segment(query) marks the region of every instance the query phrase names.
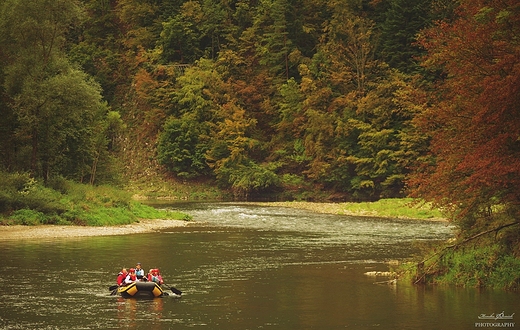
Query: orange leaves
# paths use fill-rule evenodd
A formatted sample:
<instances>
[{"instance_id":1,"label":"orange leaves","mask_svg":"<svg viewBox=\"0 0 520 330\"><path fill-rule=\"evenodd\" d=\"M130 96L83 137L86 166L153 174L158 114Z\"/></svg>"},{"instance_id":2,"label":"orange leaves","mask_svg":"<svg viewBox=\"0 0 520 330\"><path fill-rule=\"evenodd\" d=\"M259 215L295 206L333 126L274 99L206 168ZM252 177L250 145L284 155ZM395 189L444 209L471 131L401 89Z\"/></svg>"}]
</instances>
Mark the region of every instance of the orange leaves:
<instances>
[{"instance_id":1,"label":"orange leaves","mask_svg":"<svg viewBox=\"0 0 520 330\"><path fill-rule=\"evenodd\" d=\"M436 158L435 167L414 176L416 194L422 197L439 201L443 204L458 205L462 214L478 208L482 203L515 204L520 203L520 193L517 189L520 185L520 115L520 46L518 42L520 15L520 6L516 0L496 1L462 1L457 12L459 16L451 23L443 22L423 33L420 42L429 52L423 61L424 65L435 69L442 68L446 78L439 82L433 95L434 105L417 119L432 137L432 151Z\"/></svg>"},{"instance_id":2,"label":"orange leaves","mask_svg":"<svg viewBox=\"0 0 520 330\"><path fill-rule=\"evenodd\" d=\"M150 92L156 88L158 84L156 80L152 77L150 73L144 69L140 69L134 76L134 87L137 94L139 98L144 99L150 99Z\"/></svg>"}]
</instances>

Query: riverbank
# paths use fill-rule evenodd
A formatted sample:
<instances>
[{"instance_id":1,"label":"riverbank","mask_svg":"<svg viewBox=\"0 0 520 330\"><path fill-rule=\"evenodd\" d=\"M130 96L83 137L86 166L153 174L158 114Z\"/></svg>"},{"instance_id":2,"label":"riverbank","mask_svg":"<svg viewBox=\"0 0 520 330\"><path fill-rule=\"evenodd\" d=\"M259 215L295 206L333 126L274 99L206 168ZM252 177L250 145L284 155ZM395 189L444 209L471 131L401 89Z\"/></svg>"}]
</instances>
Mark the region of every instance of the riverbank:
<instances>
[{"instance_id":1,"label":"riverbank","mask_svg":"<svg viewBox=\"0 0 520 330\"><path fill-rule=\"evenodd\" d=\"M60 225L36 225L32 226L22 225L8 225L0 226L0 241L22 239L46 239L72 237L104 236L113 235L124 235L157 231L166 228L185 226L189 221L177 220L148 219L124 225L94 226ZM262 202L258 205L304 209L319 213L373 217L387 217L416 220L448 221L436 210L432 210L425 206L419 208L410 205L411 199L386 199L375 202L365 203L342 203L308 202L295 201L289 202Z\"/></svg>"},{"instance_id":2,"label":"riverbank","mask_svg":"<svg viewBox=\"0 0 520 330\"><path fill-rule=\"evenodd\" d=\"M338 203L290 201L292 202L270 202L260 203L261 205L293 208L309 210L318 213L373 217L383 217L416 220L448 221L439 210L430 208L429 205L414 205L412 199L408 198L400 199L384 199L374 202L364 202L356 203L352 202Z\"/></svg>"},{"instance_id":3,"label":"riverbank","mask_svg":"<svg viewBox=\"0 0 520 330\"><path fill-rule=\"evenodd\" d=\"M80 237L103 236L124 235L140 233L153 232L168 228L178 227L187 225L189 221L173 220L162 220L155 219L151 220L141 220L132 224L115 226L87 226L65 225L44 225L30 226L22 225L0 226L0 241L15 240L50 239L59 238L69 238Z\"/></svg>"}]
</instances>

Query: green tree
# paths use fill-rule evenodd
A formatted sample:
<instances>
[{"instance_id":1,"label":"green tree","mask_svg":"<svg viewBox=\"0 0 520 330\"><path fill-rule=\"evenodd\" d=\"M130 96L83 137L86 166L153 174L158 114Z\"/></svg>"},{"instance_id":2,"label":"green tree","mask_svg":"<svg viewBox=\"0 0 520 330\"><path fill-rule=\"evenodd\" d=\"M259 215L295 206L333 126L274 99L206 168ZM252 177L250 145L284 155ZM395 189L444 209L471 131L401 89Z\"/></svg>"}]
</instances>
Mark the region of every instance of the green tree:
<instances>
[{"instance_id":1,"label":"green tree","mask_svg":"<svg viewBox=\"0 0 520 330\"><path fill-rule=\"evenodd\" d=\"M406 139L411 139L410 128L414 109L410 101L414 86L408 78L373 58L376 41L373 23L369 20L352 15L352 10L341 8L334 12L316 53L310 61L300 65L301 82L298 87L294 81L289 81L282 90L282 102L278 103L281 118L277 127L283 131L284 137L291 132L294 142L303 141L305 154L298 153L299 144L286 142L281 152L277 150L284 168L298 168L309 179L326 188L349 194L353 198L372 199L402 195L407 163L405 159L408 154ZM289 140L286 136L281 141Z\"/></svg>"},{"instance_id":2,"label":"green tree","mask_svg":"<svg viewBox=\"0 0 520 330\"><path fill-rule=\"evenodd\" d=\"M419 32L430 24L432 15L431 11L432 7L432 0L392 0L387 11L384 13L384 21L380 24L381 36L381 41L379 51L382 55L382 59L392 67L409 74L417 73L420 69L416 59L422 55L423 51L416 43Z\"/></svg>"},{"instance_id":3,"label":"green tree","mask_svg":"<svg viewBox=\"0 0 520 330\"><path fill-rule=\"evenodd\" d=\"M366 81L370 78L370 71L375 63L374 58L374 53L377 39L377 35L374 28L374 23L368 19L356 16L342 8L338 7L332 16L332 18L325 28L325 33L323 36L323 51L333 53L330 57L333 62L332 65L349 67L346 71L352 75L351 81L355 83L358 92L363 93L365 90Z\"/></svg>"},{"instance_id":4,"label":"green tree","mask_svg":"<svg viewBox=\"0 0 520 330\"><path fill-rule=\"evenodd\" d=\"M167 120L159 137L157 150L158 154L158 161L177 176L183 178L191 178L203 176L209 174L209 168L206 162L206 152L209 147L207 143L204 143L204 137L208 135L208 129L207 124L196 119L193 113L185 113L178 119L172 116Z\"/></svg>"},{"instance_id":5,"label":"green tree","mask_svg":"<svg viewBox=\"0 0 520 330\"><path fill-rule=\"evenodd\" d=\"M181 76L177 79L175 89L171 90L172 101L169 108L169 116L162 128L158 142L158 160L177 176L187 178L209 175L209 168L206 162L206 152L210 147L210 130L216 120L216 112L221 100L222 82L217 72L213 68L211 60L200 60L197 65L187 69L186 74Z\"/></svg>"},{"instance_id":6,"label":"green tree","mask_svg":"<svg viewBox=\"0 0 520 330\"><path fill-rule=\"evenodd\" d=\"M277 103L279 118L275 126L277 132L273 137L271 141L272 149L270 157L271 161L279 162L281 174L296 173L301 174L306 167L310 159L305 154L305 149L302 140L304 136L303 130L303 126L306 121L305 115L303 111L303 101L305 98L301 90L299 85L293 77L280 87L280 98Z\"/></svg>"},{"instance_id":7,"label":"green tree","mask_svg":"<svg viewBox=\"0 0 520 330\"><path fill-rule=\"evenodd\" d=\"M99 85L68 62L65 52L65 36L70 26L83 17L82 9L76 1L49 1L45 0L29 1L5 0L1 9L0 30L5 37L2 41L4 58L4 82L5 94L17 124L15 130L11 132L17 141L21 154L29 150L29 163L17 163L17 170L31 170L34 175L47 179L52 175L63 175L82 180L84 176L90 176L97 135L103 133L96 129L104 119L107 108L101 97Z\"/></svg>"},{"instance_id":8,"label":"green tree","mask_svg":"<svg viewBox=\"0 0 520 330\"><path fill-rule=\"evenodd\" d=\"M81 25L74 25L67 33L67 54L71 62L79 64L86 73L93 77L101 85L104 98L109 102L116 102L118 90L126 77L122 72L122 57L119 51L121 49L122 37L124 32L116 10L115 0L108 0L100 1L91 0L84 1L85 15L86 16Z\"/></svg>"},{"instance_id":9,"label":"green tree","mask_svg":"<svg viewBox=\"0 0 520 330\"><path fill-rule=\"evenodd\" d=\"M202 57L214 59L217 57L220 47L221 39L224 34L223 22L226 16L225 12L218 2L207 0L202 1L186 1L180 8L179 13L163 22L162 29L159 42L163 59L166 62L192 63Z\"/></svg>"},{"instance_id":10,"label":"green tree","mask_svg":"<svg viewBox=\"0 0 520 330\"><path fill-rule=\"evenodd\" d=\"M213 169L219 184L224 187L230 187L237 196L246 197L253 192L259 192L272 189L279 185L280 181L275 172L276 168L269 164L260 164L254 160L253 156L260 147L259 141L252 137L250 132L254 127L257 121L247 117L246 111L236 104L236 100L230 99L227 103L223 104L219 111L220 120L215 127L213 139L212 147L208 152L208 160Z\"/></svg>"},{"instance_id":11,"label":"green tree","mask_svg":"<svg viewBox=\"0 0 520 330\"><path fill-rule=\"evenodd\" d=\"M291 47L291 42L288 36L288 27L285 13L290 11L291 8L287 0L261 0L257 9L252 28L259 36L259 40L256 41L256 53L260 60L259 63L269 68L275 76L280 74L286 81L289 77L289 62L288 57Z\"/></svg>"}]
</instances>

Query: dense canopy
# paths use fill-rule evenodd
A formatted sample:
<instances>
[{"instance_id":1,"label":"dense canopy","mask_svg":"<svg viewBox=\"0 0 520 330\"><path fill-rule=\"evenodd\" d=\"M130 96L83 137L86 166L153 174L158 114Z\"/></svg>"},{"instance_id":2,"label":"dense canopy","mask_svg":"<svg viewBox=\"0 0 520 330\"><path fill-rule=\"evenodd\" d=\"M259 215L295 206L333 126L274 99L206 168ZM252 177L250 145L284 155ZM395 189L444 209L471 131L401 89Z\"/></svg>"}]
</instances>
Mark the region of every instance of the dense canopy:
<instances>
[{"instance_id":1,"label":"dense canopy","mask_svg":"<svg viewBox=\"0 0 520 330\"><path fill-rule=\"evenodd\" d=\"M520 125L520 5L517 1L466 1L461 4L452 20L448 22L441 22L421 34L419 41L429 51L423 62L426 67L443 75L432 88L430 104L415 120L431 137L431 159L421 164L413 182L417 184L416 194L434 201L439 205L450 208L459 217L475 214L488 214L499 206L505 206L514 218L518 219L520 214Z\"/></svg>"},{"instance_id":2,"label":"dense canopy","mask_svg":"<svg viewBox=\"0 0 520 330\"><path fill-rule=\"evenodd\" d=\"M506 208L518 217L520 165L519 57L519 4L513 0L444 1L432 0L349 1L299 0L222 1L90 0L0 0L0 165L3 171L28 173L37 178L64 177L91 184L114 182L121 172L134 181L160 168L172 177L184 180L207 179L243 198L252 194L281 194L287 198L304 197L308 191L323 191L328 197L346 200L370 200L414 194L463 217Z\"/></svg>"}]
</instances>

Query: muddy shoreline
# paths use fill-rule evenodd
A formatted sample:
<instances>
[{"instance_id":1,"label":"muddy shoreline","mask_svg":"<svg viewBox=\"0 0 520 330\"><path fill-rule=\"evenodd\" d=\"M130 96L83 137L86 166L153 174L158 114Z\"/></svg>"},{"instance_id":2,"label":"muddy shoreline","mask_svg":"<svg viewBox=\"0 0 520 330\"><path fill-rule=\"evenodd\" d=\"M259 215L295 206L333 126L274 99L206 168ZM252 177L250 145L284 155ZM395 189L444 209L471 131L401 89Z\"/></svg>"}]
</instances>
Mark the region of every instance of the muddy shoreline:
<instances>
[{"instance_id":1,"label":"muddy shoreline","mask_svg":"<svg viewBox=\"0 0 520 330\"><path fill-rule=\"evenodd\" d=\"M54 225L22 226L24 225L0 226L0 241L17 240L46 239L83 237L100 236L125 235L139 233L153 232L168 228L185 226L190 222L179 220L143 220L128 225L95 227L89 226Z\"/></svg>"}]
</instances>

